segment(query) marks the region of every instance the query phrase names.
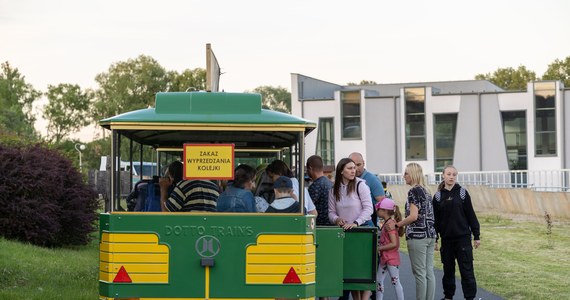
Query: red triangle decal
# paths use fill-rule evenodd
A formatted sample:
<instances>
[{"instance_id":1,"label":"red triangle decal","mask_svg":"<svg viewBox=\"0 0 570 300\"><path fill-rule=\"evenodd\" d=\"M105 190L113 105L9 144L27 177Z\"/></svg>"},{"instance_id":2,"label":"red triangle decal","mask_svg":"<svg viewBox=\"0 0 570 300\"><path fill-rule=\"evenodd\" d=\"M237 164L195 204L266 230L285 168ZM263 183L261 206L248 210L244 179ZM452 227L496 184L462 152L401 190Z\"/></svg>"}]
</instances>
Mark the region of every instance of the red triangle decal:
<instances>
[{"instance_id":1,"label":"red triangle decal","mask_svg":"<svg viewBox=\"0 0 570 300\"><path fill-rule=\"evenodd\" d=\"M283 284L288 284L301 283L301 281L293 267L291 267L284 280L283 279Z\"/></svg>"},{"instance_id":2,"label":"red triangle decal","mask_svg":"<svg viewBox=\"0 0 570 300\"><path fill-rule=\"evenodd\" d=\"M130 277L124 267L125 266L121 266L115 278L114 278L113 282L118 283L116 282L128 283L132 283L132 281Z\"/></svg>"}]
</instances>

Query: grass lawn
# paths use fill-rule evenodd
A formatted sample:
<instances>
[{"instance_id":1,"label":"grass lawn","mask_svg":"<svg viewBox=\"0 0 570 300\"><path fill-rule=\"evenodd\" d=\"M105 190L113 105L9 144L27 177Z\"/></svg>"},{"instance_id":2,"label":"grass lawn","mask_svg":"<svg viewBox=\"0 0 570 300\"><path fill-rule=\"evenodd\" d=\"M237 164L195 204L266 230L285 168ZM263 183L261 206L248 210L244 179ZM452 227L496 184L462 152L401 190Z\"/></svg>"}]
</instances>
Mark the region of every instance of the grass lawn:
<instances>
[{"instance_id":1,"label":"grass lawn","mask_svg":"<svg viewBox=\"0 0 570 300\"><path fill-rule=\"evenodd\" d=\"M481 232L482 246L475 251L475 268L476 276L481 286L507 299L570 299L570 252L570 222L556 222L552 224L551 235L547 234L547 221L520 221L494 216L481 216Z\"/></svg>"},{"instance_id":2,"label":"grass lawn","mask_svg":"<svg viewBox=\"0 0 570 300\"><path fill-rule=\"evenodd\" d=\"M507 299L570 299L570 222L553 220L551 234L547 234L547 223L543 220L527 220L516 218L489 215L479 217L482 228L481 232L482 244L480 248L474 251L476 276L479 286ZM69 249L47 249L11 241L0 238L0 299L98 299L98 239L86 246ZM437 268L442 269L438 252L434 260ZM401 249L406 250L404 241Z\"/></svg>"},{"instance_id":3,"label":"grass lawn","mask_svg":"<svg viewBox=\"0 0 570 300\"><path fill-rule=\"evenodd\" d=\"M551 235L547 234L547 224L545 220L522 218L520 216L502 217L495 215L479 215L479 219L481 226L481 246L474 251L474 265L478 287L485 289L508 300L529 299L570 299L570 228L570 224L568 220L561 222L554 220L551 229ZM437 269L442 269L440 254L436 250L434 264ZM406 242L402 238L401 249L407 253ZM459 279L456 288L461 288ZM456 276L460 275L456 266Z\"/></svg>"},{"instance_id":4,"label":"grass lawn","mask_svg":"<svg viewBox=\"0 0 570 300\"><path fill-rule=\"evenodd\" d=\"M64 249L48 249L7 240L0 237L0 299L98 299L98 240L92 242L86 246Z\"/></svg>"}]
</instances>

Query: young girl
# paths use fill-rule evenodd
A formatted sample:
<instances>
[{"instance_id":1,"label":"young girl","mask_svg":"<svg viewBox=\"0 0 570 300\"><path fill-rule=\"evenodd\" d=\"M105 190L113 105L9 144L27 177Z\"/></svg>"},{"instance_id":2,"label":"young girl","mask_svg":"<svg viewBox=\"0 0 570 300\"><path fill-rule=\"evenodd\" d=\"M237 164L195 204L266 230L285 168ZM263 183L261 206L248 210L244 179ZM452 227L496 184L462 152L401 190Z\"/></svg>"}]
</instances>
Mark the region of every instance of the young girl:
<instances>
[{"instance_id":1,"label":"young girl","mask_svg":"<svg viewBox=\"0 0 570 300\"><path fill-rule=\"evenodd\" d=\"M393 286L394 284L397 300L404 300L403 289L399 279L399 267L400 263L399 246L399 237L404 235L404 228L396 226L396 223L403 220L398 206L396 206L393 200L389 198L385 198L375 205L377 216L385 220L381 228L379 239L378 251L380 256L376 280L377 284L376 300L382 300L384 289L384 279L389 272Z\"/></svg>"}]
</instances>

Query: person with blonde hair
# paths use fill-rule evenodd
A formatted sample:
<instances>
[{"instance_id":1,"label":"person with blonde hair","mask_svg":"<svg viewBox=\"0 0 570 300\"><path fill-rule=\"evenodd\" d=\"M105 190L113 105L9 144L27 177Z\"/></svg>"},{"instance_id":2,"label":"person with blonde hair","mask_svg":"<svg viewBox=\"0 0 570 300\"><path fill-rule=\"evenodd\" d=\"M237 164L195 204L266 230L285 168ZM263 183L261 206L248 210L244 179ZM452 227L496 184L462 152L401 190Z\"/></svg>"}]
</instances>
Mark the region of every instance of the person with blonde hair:
<instances>
[{"instance_id":1,"label":"person with blonde hair","mask_svg":"<svg viewBox=\"0 0 570 300\"><path fill-rule=\"evenodd\" d=\"M433 267L434 252L436 237L436 232L434 224L434 212L431 194L426 186L422 169L420 165L416 163L410 163L405 167L404 178L406 184L410 185L405 206L405 218L395 224L397 228L406 226L406 240L413 273L416 281L416 300L430 300L434 299L436 282Z\"/></svg>"}]
</instances>

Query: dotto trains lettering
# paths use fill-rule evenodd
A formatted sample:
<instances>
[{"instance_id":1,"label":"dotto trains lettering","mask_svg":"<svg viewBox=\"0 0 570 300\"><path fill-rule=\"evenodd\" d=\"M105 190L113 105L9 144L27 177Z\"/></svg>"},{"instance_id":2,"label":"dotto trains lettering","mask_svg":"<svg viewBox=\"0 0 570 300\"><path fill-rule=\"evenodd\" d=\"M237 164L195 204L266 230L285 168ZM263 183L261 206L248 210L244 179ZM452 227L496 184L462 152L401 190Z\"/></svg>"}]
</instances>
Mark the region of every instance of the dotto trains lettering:
<instances>
[{"instance_id":1,"label":"dotto trains lettering","mask_svg":"<svg viewBox=\"0 0 570 300\"><path fill-rule=\"evenodd\" d=\"M164 232L165 236L195 236L210 235L224 237L234 237L253 236L253 228L250 226L214 226L216 225L208 226L184 225L166 225L164 228Z\"/></svg>"}]
</instances>

